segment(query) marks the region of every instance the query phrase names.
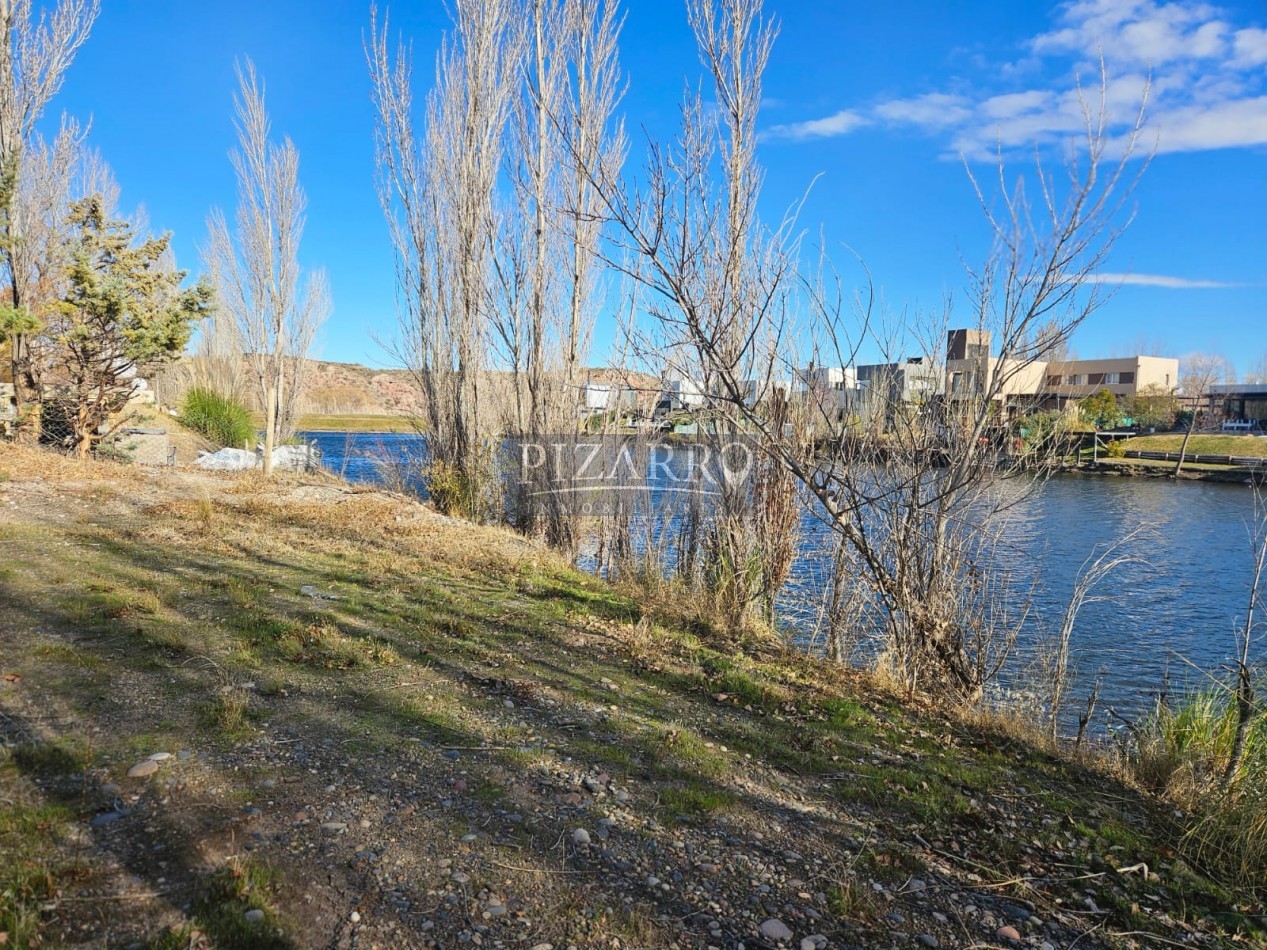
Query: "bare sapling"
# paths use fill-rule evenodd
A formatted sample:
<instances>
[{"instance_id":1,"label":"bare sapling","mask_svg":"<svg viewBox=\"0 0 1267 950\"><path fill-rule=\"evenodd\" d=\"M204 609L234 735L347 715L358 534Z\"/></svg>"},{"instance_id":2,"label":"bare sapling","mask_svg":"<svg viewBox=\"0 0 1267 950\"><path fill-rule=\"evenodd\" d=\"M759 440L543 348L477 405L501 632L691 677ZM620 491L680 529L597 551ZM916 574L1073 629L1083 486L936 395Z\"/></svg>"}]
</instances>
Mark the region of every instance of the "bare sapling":
<instances>
[{"instance_id":1,"label":"bare sapling","mask_svg":"<svg viewBox=\"0 0 1267 950\"><path fill-rule=\"evenodd\" d=\"M1191 353L1181 359L1179 385L1189 411L1188 423L1185 428L1173 476L1177 478L1181 473L1186 460L1189 444L1193 435L1207 420L1209 399L1213 386L1219 383L1232 381L1234 374L1231 364L1222 355L1205 353Z\"/></svg>"}]
</instances>

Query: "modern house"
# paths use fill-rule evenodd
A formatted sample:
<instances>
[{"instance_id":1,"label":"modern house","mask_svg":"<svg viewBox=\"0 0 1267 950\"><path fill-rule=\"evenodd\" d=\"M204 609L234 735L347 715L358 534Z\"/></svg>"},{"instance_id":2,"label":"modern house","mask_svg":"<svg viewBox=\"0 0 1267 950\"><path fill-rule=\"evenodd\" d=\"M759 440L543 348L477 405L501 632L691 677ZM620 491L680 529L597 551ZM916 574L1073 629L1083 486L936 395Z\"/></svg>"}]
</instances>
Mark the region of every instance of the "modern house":
<instances>
[{"instance_id":1,"label":"modern house","mask_svg":"<svg viewBox=\"0 0 1267 950\"><path fill-rule=\"evenodd\" d=\"M697 381L683 376L665 378L663 383L660 398L656 407L657 413L669 413L687 411L703 406L705 399L704 389Z\"/></svg>"},{"instance_id":2,"label":"modern house","mask_svg":"<svg viewBox=\"0 0 1267 950\"><path fill-rule=\"evenodd\" d=\"M1061 409L1071 400L1079 400L1105 389L1119 397L1135 395L1142 390L1157 390L1172 391L1178 386L1178 359L1137 355L1120 358L1052 361L1047 364L1041 391L1044 407Z\"/></svg>"},{"instance_id":3,"label":"modern house","mask_svg":"<svg viewBox=\"0 0 1267 950\"><path fill-rule=\"evenodd\" d=\"M870 399L881 399L893 405L925 402L944 393L946 385L946 371L929 356L909 357L905 362L877 364L866 364L856 367L856 377L861 396L864 402Z\"/></svg>"},{"instance_id":4,"label":"modern house","mask_svg":"<svg viewBox=\"0 0 1267 950\"><path fill-rule=\"evenodd\" d=\"M947 360L947 396L951 401L982 393L989 380L1002 379L993 398L1016 410L1031 408L1062 409L1070 402L1080 400L1105 389L1119 397L1128 397L1143 390L1172 392L1178 384L1178 363L1176 359L1140 355L1118 358L1084 360L1070 359L1055 361L1010 361L1002 363L990 353L990 334L979 330L951 330L948 335Z\"/></svg>"},{"instance_id":5,"label":"modern house","mask_svg":"<svg viewBox=\"0 0 1267 950\"><path fill-rule=\"evenodd\" d=\"M819 416L834 424L839 424L858 411L859 386L856 367L820 367L810 366L798 372L798 392Z\"/></svg>"},{"instance_id":6,"label":"modern house","mask_svg":"<svg viewBox=\"0 0 1267 950\"><path fill-rule=\"evenodd\" d=\"M1210 406L1216 416L1228 422L1249 422L1252 428L1267 429L1267 383L1242 383L1240 384L1219 384L1211 386L1209 394Z\"/></svg>"}]
</instances>

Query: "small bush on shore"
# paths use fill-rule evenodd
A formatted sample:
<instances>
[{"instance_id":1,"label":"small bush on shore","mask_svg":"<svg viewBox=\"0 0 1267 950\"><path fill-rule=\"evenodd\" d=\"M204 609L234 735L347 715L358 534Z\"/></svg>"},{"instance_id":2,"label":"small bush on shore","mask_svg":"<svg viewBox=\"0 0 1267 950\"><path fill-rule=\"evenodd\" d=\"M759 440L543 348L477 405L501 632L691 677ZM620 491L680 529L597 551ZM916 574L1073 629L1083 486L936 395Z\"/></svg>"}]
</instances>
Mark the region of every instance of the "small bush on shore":
<instances>
[{"instance_id":1,"label":"small bush on shore","mask_svg":"<svg viewBox=\"0 0 1267 950\"><path fill-rule=\"evenodd\" d=\"M239 447L255 438L255 430L249 410L241 402L204 388L193 388L186 394L179 420L186 427L223 446Z\"/></svg>"}]
</instances>

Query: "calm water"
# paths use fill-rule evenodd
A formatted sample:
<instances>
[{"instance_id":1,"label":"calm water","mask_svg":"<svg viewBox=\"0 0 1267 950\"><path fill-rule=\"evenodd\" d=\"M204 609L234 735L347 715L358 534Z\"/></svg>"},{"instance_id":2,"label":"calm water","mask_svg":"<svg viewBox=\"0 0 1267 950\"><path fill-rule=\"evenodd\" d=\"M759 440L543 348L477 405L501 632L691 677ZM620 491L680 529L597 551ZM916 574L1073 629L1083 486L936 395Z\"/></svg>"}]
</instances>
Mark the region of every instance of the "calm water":
<instances>
[{"instance_id":1,"label":"calm water","mask_svg":"<svg viewBox=\"0 0 1267 950\"><path fill-rule=\"evenodd\" d=\"M1022 582L1037 580L1031 634L1057 629L1077 574L1090 554L1141 525L1150 526L1153 536L1134 545L1139 562L1125 565L1098 590L1104 599L1084 605L1074 633L1073 659L1083 683L1104 672L1103 704L1133 715L1149 705L1168 669L1175 689L1202 683L1206 672L1217 672L1233 653L1233 638L1247 606L1252 563L1249 523L1252 513L1252 493L1244 486L1155 480L1067 476L1053 479L1040 495L1026 499L1013 510L1014 530L1008 557ZM381 477L377 459L417 456L421 441L413 434L313 433L307 435L320 446L326 466L354 481L375 482ZM804 580L813 576L813 564L804 563L795 572ZM1256 652L1264 656L1261 639Z\"/></svg>"}]
</instances>

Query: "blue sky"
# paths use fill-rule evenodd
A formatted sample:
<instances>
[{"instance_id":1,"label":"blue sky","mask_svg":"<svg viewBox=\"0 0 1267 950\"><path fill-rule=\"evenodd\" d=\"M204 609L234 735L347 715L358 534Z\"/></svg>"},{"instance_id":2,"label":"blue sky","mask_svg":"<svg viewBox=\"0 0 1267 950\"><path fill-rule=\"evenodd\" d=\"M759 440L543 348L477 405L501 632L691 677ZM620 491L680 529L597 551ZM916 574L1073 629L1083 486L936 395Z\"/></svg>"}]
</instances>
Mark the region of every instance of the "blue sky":
<instances>
[{"instance_id":1,"label":"blue sky","mask_svg":"<svg viewBox=\"0 0 1267 950\"><path fill-rule=\"evenodd\" d=\"M776 217L816 179L800 221L863 256L889 307L933 308L965 286L961 258L980 260L989 236L959 156L986 172L995 141L1022 153L1033 143L1053 149L1072 132L1075 82L1095 79L1097 51L1105 58L1114 128L1132 116L1146 77L1151 75L1149 145L1157 153L1136 194L1137 215L1104 269L1119 290L1074 341L1079 356L1123 354L1143 345L1175 356L1198 349L1224 352L1244 371L1267 351L1267 5L1261 2L1198 3L1151 0L1078 0L1072 3L923 2L892 5L836 0L766 0L782 27L766 78L761 157L767 168L766 214ZM361 43L370 5L344 0L223 0L215 4L145 0L104 0L100 18L45 121L49 128L63 111L92 123L91 140L115 170L126 206L143 203L155 230L171 230L180 265L197 272L208 210L233 207L234 183L227 155L233 144L234 58L251 57L266 82L274 130L291 136L300 149L310 212L302 258L330 274L336 310L319 339L322 358L386 365L391 361L372 338L390 335L395 324L392 254L373 187L373 122ZM640 161L647 134L671 137L684 84L698 80L699 66L680 0L628 0L621 55L630 86L622 107L632 138L631 163ZM416 79L425 83L447 18L442 0L387 5L394 25L415 41ZM596 363L614 329L605 318L596 332Z\"/></svg>"}]
</instances>

